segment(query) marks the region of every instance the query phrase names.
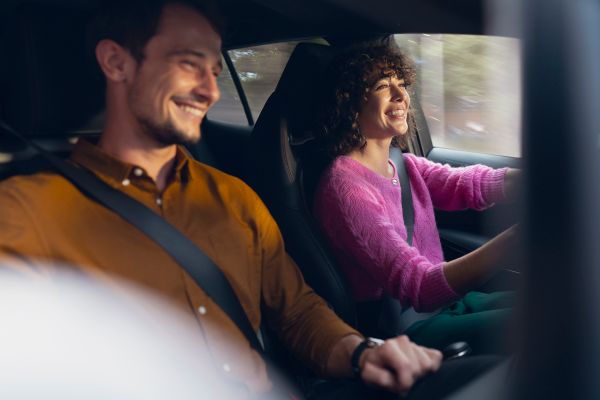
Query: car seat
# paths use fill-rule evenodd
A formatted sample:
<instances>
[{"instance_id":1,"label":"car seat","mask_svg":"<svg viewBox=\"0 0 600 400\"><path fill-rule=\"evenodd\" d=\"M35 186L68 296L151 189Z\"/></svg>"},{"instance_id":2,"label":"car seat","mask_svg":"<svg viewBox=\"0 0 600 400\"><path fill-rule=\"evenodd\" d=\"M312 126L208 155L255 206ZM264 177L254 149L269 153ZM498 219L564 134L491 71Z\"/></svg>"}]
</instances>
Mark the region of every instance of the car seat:
<instances>
[{"instance_id":1,"label":"car seat","mask_svg":"<svg viewBox=\"0 0 600 400\"><path fill-rule=\"evenodd\" d=\"M317 112L318 94L325 69L334 54L334 50L330 46L310 43L300 43L293 52L273 93L267 101L252 132L247 164L250 168L245 178L261 197L278 223L286 244L286 249L297 263L307 281L317 293L323 297L341 318L351 325L356 326L355 306L343 276L339 274L333 258L324 239L317 228L311 214L312 196L319 174L327 161L315 151L311 124Z\"/></svg>"}]
</instances>

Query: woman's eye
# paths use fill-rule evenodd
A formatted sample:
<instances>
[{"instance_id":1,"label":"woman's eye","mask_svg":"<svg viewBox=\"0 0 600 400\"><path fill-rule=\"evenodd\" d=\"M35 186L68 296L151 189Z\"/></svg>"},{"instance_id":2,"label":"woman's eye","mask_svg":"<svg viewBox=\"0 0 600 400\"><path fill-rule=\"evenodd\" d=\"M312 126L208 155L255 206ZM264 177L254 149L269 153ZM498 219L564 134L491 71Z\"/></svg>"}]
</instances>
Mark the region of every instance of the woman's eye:
<instances>
[{"instance_id":1,"label":"woman's eye","mask_svg":"<svg viewBox=\"0 0 600 400\"><path fill-rule=\"evenodd\" d=\"M381 84L376 86L376 90L381 90L386 88L390 86L387 84Z\"/></svg>"}]
</instances>

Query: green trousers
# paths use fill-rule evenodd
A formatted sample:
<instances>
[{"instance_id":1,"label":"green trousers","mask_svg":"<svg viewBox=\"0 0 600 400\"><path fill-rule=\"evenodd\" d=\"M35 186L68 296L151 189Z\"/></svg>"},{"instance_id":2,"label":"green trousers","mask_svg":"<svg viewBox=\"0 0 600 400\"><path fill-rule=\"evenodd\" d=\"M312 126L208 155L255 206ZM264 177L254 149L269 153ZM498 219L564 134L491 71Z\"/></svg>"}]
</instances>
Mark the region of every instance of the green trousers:
<instances>
[{"instance_id":1,"label":"green trousers","mask_svg":"<svg viewBox=\"0 0 600 400\"><path fill-rule=\"evenodd\" d=\"M509 291L492 293L470 292L454 304L444 309L440 313L425 320L419 321L413 324L404 332L417 344L442 350L449 344L458 341L467 341L474 354L509 354L511 345L510 327L512 320L512 310L515 300L515 292Z\"/></svg>"}]
</instances>

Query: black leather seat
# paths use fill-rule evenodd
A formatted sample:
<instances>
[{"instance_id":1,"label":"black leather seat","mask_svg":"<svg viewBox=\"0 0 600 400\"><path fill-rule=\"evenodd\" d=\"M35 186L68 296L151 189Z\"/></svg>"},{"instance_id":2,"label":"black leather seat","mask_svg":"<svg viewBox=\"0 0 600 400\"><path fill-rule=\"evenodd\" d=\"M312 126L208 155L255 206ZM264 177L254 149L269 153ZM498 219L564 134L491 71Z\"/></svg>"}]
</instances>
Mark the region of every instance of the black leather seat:
<instances>
[{"instance_id":1,"label":"black leather seat","mask_svg":"<svg viewBox=\"0 0 600 400\"><path fill-rule=\"evenodd\" d=\"M314 148L312 123L317 112L319 89L322 85L323 72L335 52L330 46L302 42L294 50L275 90L266 103L252 133L250 150L247 163L251 168L245 180L257 191L278 223L284 237L287 250L297 263L307 281L347 323L356 326L355 306L343 276L339 274L333 258L312 217L312 194L320 172L324 166L325 160L320 158Z\"/></svg>"}]
</instances>

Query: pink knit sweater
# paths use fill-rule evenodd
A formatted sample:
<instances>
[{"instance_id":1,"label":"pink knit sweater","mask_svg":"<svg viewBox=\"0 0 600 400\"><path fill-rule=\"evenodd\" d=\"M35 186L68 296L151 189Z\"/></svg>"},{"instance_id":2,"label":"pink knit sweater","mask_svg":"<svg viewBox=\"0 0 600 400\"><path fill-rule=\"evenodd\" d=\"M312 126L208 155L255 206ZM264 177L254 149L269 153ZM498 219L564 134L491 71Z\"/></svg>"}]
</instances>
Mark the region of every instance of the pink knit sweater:
<instances>
[{"instance_id":1,"label":"pink knit sweater","mask_svg":"<svg viewBox=\"0 0 600 400\"><path fill-rule=\"evenodd\" d=\"M480 210L504 199L503 184L506 169L494 169L480 165L456 168L431 162L424 158L405 153L404 159L411 186L415 220L412 248L406 241L407 236L403 218L400 187L395 165L390 161L394 169L394 179L385 178L348 156L339 156L324 173L317 189L315 201L315 213L327 238L330 242L338 262L346 275L356 300L360 301L377 300L385 292L400 300L403 305L411 305L418 311L431 311L450 303L459 297L448 284L443 272L443 254L434 215L434 207L443 210L458 210L468 208Z\"/></svg>"}]
</instances>

